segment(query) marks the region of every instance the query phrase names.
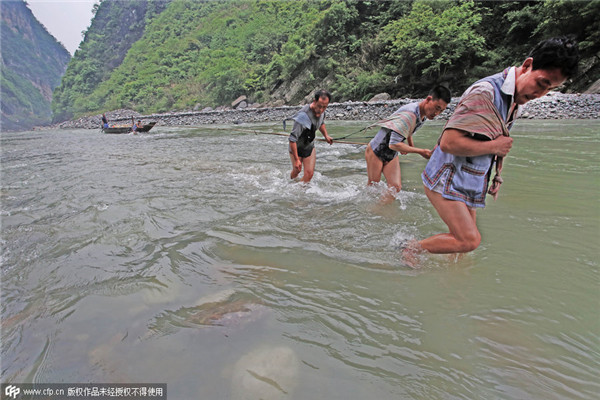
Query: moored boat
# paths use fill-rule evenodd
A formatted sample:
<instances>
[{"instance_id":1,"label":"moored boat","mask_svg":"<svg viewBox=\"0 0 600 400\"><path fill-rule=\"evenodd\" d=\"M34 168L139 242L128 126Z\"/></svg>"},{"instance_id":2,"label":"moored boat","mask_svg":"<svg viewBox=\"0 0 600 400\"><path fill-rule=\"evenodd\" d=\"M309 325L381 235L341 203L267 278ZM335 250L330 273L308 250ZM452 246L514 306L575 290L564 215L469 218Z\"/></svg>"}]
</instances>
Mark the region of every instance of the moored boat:
<instances>
[{"instance_id":1,"label":"moored boat","mask_svg":"<svg viewBox=\"0 0 600 400\"><path fill-rule=\"evenodd\" d=\"M126 126L122 125L120 126L115 126L104 128L102 128L102 131L107 134L124 134L132 132L132 126L130 125ZM151 130L155 126L156 122L153 121L140 127L136 129L136 132L147 132Z\"/></svg>"},{"instance_id":2,"label":"moored boat","mask_svg":"<svg viewBox=\"0 0 600 400\"><path fill-rule=\"evenodd\" d=\"M102 131L107 134L123 134L131 132L132 127L130 126L111 126L113 127L102 128Z\"/></svg>"},{"instance_id":3,"label":"moored boat","mask_svg":"<svg viewBox=\"0 0 600 400\"><path fill-rule=\"evenodd\" d=\"M153 121L154 122L147 123L149 124L144 124L141 128L137 128L136 131L137 132L147 132L151 130L153 126L157 123Z\"/></svg>"}]
</instances>

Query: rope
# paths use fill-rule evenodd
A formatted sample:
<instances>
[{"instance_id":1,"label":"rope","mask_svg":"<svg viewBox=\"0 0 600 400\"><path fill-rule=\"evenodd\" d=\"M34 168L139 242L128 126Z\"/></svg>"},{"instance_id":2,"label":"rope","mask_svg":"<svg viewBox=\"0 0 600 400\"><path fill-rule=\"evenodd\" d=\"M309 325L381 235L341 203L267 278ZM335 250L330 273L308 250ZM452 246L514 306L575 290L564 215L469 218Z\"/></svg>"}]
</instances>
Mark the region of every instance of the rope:
<instances>
[{"instance_id":1,"label":"rope","mask_svg":"<svg viewBox=\"0 0 600 400\"><path fill-rule=\"evenodd\" d=\"M245 133L262 134L281 136L289 136L289 133L281 132L268 132L255 130L236 128L211 128L214 129L219 130L236 131ZM357 133L365 130L368 128L363 128L362 130L358 131L346 136L338 138L333 138L333 142L343 144L363 145L367 145L367 143L362 142L346 141L342 140ZM326 140L322 138L316 138L315 140L319 141L326 142ZM364 137L367 138L371 137Z\"/></svg>"},{"instance_id":2,"label":"rope","mask_svg":"<svg viewBox=\"0 0 600 400\"><path fill-rule=\"evenodd\" d=\"M363 132L370 128L372 126L368 126L366 127L354 132L342 137L341 137L337 139L342 140L354 135L358 133ZM367 138L366 136L365 138ZM369 138L371 138L370 136Z\"/></svg>"},{"instance_id":3,"label":"rope","mask_svg":"<svg viewBox=\"0 0 600 400\"><path fill-rule=\"evenodd\" d=\"M261 134L274 135L279 136L283 136L288 137L290 133L280 132L267 132L247 129L235 128L210 128L212 129L219 130L236 131L244 133ZM333 139L333 143L348 144L364 146L368 144L364 142L358 142L339 140L347 137L353 135L351 134L338 139ZM405 158L402 161L402 163L410 163L414 162ZM315 140L326 142L326 140L322 138L316 138ZM365 130L370 127L367 127L360 130L361 131L354 132L354 134ZM364 137L370 139L373 137Z\"/></svg>"}]
</instances>

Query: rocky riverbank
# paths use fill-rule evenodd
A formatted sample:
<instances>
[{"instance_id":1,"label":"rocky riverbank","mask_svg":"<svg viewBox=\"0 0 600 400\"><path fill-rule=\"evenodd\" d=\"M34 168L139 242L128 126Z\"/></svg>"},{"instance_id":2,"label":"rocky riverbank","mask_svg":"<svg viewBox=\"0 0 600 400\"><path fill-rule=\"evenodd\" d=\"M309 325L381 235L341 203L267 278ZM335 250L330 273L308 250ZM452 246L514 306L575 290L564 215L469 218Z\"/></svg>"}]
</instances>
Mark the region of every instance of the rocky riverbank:
<instances>
[{"instance_id":1,"label":"rocky riverbank","mask_svg":"<svg viewBox=\"0 0 600 400\"><path fill-rule=\"evenodd\" d=\"M221 108L216 110L208 109L197 111L175 112L158 114L142 115L132 110L118 110L105 113L111 124L129 124L133 118L143 120L143 122L156 121L158 126L190 126L210 124L232 124L282 121L293 116L301 106L291 106L269 107L250 106L236 109ZM531 101L524 106L521 118L534 119L600 119L600 94L571 94L551 93L544 97ZM399 99L387 101L331 103L327 110L327 120L353 120L366 121L377 120L387 117L399 107L420 99ZM53 128L73 129L71 128L97 129L100 125L101 115L97 115L56 124ZM454 98L444 113L436 118L443 120L448 119L458 102L458 98Z\"/></svg>"}]
</instances>

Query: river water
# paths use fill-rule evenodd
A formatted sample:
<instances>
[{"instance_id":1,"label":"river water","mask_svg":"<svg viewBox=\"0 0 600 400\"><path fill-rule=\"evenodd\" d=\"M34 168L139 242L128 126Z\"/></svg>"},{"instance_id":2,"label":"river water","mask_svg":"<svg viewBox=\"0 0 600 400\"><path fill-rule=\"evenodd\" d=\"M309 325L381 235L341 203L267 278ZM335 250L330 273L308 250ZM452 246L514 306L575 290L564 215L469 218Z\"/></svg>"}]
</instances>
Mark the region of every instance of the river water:
<instances>
[{"instance_id":1,"label":"river water","mask_svg":"<svg viewBox=\"0 0 600 400\"><path fill-rule=\"evenodd\" d=\"M428 255L414 271L401 263L398 248L403 241L445 231L445 227L423 194L419 176L426 162L417 155L402 156L403 190L392 204L379 204L384 185L367 188L363 145L317 143L317 172L309 186L290 181L286 137L241 132L279 129L273 125L160 127L145 135L106 135L90 130L39 131L1 134L2 169L1 376L3 383L128 383L141 382L168 383L168 399L597 399L600 392L599 166L600 120L586 121L519 121L512 133L516 143L505 162L502 191L477 217L484 241L477 250L461 258ZM433 121L415 135L417 146L433 147L443 123ZM327 125L332 136L340 137L364 127L368 123L332 121Z\"/></svg>"}]
</instances>

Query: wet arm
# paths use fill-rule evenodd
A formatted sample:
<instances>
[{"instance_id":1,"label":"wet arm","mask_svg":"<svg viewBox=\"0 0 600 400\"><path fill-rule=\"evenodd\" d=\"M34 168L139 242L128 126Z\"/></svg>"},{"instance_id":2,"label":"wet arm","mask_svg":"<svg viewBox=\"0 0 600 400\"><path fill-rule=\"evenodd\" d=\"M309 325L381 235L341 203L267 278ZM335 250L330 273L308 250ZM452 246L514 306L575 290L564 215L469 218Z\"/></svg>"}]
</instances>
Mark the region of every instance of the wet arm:
<instances>
[{"instance_id":1,"label":"wet arm","mask_svg":"<svg viewBox=\"0 0 600 400\"><path fill-rule=\"evenodd\" d=\"M506 156L512 146L512 138L505 136L501 136L494 140L478 140L473 138L466 132L454 129L447 129L444 133L440 142L441 151L458 156L472 157L491 154L502 156Z\"/></svg>"},{"instance_id":2,"label":"wet arm","mask_svg":"<svg viewBox=\"0 0 600 400\"><path fill-rule=\"evenodd\" d=\"M291 156L292 156L294 167L299 168L301 168L302 163L301 162L300 158L298 155L297 147L297 143L295 142L290 141L289 143L290 151Z\"/></svg>"},{"instance_id":3,"label":"wet arm","mask_svg":"<svg viewBox=\"0 0 600 400\"><path fill-rule=\"evenodd\" d=\"M297 122L295 122L291 133L289 139L289 149L293 162L294 168L300 169L302 164L302 163L298 154L297 145L297 141L300 136L302 129L301 125Z\"/></svg>"},{"instance_id":4,"label":"wet arm","mask_svg":"<svg viewBox=\"0 0 600 400\"><path fill-rule=\"evenodd\" d=\"M326 129L325 124L322 124L319 130L322 134L327 142L328 143L331 145L333 143L333 139L329 136Z\"/></svg>"},{"instance_id":5,"label":"wet arm","mask_svg":"<svg viewBox=\"0 0 600 400\"><path fill-rule=\"evenodd\" d=\"M428 159L431 155L431 150L414 147L414 144L412 136L409 136L406 140L407 143L402 142L388 145L390 149L397 151L403 154L412 153L416 153Z\"/></svg>"}]
</instances>

